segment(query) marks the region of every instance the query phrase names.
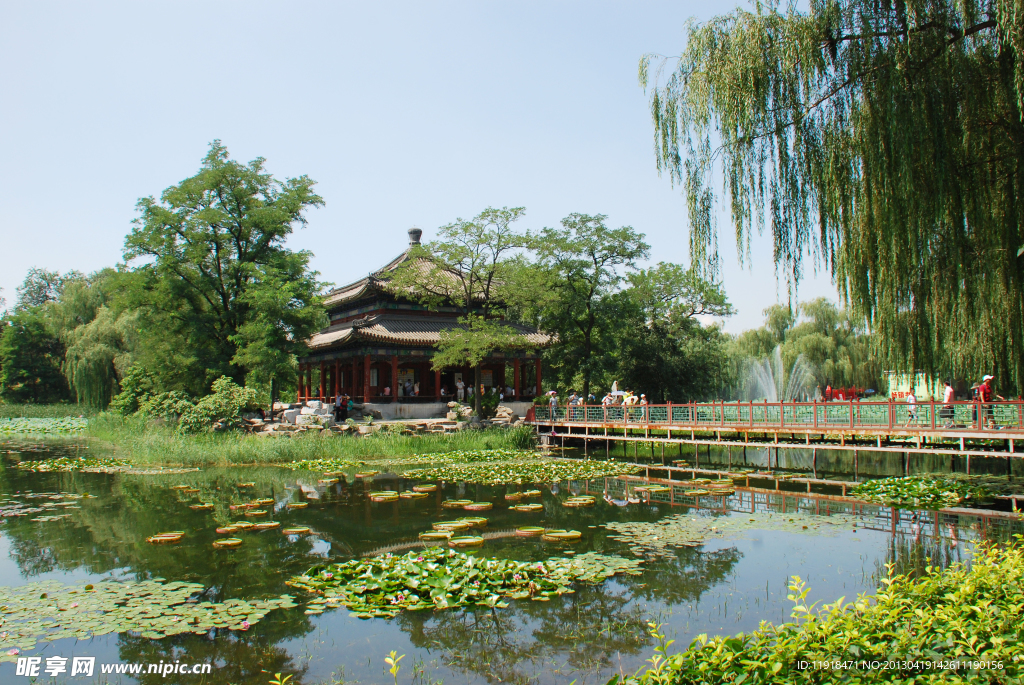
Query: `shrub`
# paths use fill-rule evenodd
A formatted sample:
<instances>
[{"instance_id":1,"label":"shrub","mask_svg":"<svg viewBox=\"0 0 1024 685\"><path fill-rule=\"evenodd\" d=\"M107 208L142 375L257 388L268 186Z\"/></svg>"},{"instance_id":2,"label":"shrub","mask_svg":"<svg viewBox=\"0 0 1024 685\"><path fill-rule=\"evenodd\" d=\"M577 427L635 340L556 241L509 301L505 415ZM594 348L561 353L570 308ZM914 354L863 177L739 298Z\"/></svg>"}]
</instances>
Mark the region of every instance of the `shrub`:
<instances>
[{"instance_id":1,"label":"shrub","mask_svg":"<svg viewBox=\"0 0 1024 685\"><path fill-rule=\"evenodd\" d=\"M495 393L488 392L483 394L482 393L480 405L480 419L490 419L495 415L497 407L500 401L498 393Z\"/></svg>"},{"instance_id":2,"label":"shrub","mask_svg":"<svg viewBox=\"0 0 1024 685\"><path fill-rule=\"evenodd\" d=\"M1019 535L1015 545L979 547L969 569L959 562L944 571L929 565L920 579L894 574L892 564L883 587L874 597L862 595L853 603L843 604L842 599L817 611L804 603L809 589L797 576L790 586L794 622L776 626L766 622L749 634L711 638L701 635L682 653L667 655L668 642L662 642L646 671L626 679L613 678L608 685L715 684L757 685L838 682L865 683L1019 683L1023 668L1017 653L1024 635L1024 552ZM830 671L821 662L854 664L850 669ZM925 666L959 661L959 669ZM866 662L886 664L885 668L857 666ZM985 667L968 667L968 663L986 663ZM652 626L655 639L662 638ZM801 661L811 665L801 670Z\"/></svg>"},{"instance_id":3,"label":"shrub","mask_svg":"<svg viewBox=\"0 0 1024 685\"><path fill-rule=\"evenodd\" d=\"M255 390L237 385L229 377L223 376L213 382L211 394L202 398L194 405L186 409L179 419L179 431L185 433L200 433L208 430L218 423L227 429L241 428L242 412L258 408Z\"/></svg>"},{"instance_id":4,"label":"shrub","mask_svg":"<svg viewBox=\"0 0 1024 685\"><path fill-rule=\"evenodd\" d=\"M151 375L141 367L133 365L128 370L121 382L121 391L113 397L108 410L125 417L135 414L139 409L142 403L156 392L155 382Z\"/></svg>"},{"instance_id":5,"label":"shrub","mask_svg":"<svg viewBox=\"0 0 1024 685\"><path fill-rule=\"evenodd\" d=\"M144 416L172 421L176 421L188 411L194 407L195 401L186 393L179 391L172 391L155 394L141 401L137 414Z\"/></svg>"}]
</instances>

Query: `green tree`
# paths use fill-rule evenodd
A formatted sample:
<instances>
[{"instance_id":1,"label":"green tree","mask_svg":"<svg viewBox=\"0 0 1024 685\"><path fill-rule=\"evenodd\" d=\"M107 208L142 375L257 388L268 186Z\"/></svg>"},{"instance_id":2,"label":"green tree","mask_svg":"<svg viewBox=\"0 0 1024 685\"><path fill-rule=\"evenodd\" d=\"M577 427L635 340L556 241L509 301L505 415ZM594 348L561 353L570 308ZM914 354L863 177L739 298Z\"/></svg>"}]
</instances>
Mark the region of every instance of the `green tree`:
<instances>
[{"instance_id":1,"label":"green tree","mask_svg":"<svg viewBox=\"0 0 1024 685\"><path fill-rule=\"evenodd\" d=\"M819 257L832 274L846 303L876 331L880 361L891 369L951 372L963 377L991 370L999 382L1024 392L1024 82L1024 23L1019 0L912 0L879 3L873 0L811 0L808 13L767 3L687 26L684 50L664 82L652 78L652 55L640 61L640 83L650 87L658 166L683 186L688 204L691 254L701 264L712 265L717 251L712 176L721 172L743 258L749 255L750 235L770 217L775 261L795 287L809 254Z\"/></svg>"},{"instance_id":2,"label":"green tree","mask_svg":"<svg viewBox=\"0 0 1024 685\"><path fill-rule=\"evenodd\" d=\"M647 257L650 249L642 235L629 226L612 229L605 225L606 216L573 213L562 220L559 228L544 228L532 237L531 244L536 253L536 262L531 279L541 321L547 329L557 333L557 344L548 354L562 383L569 384L577 377L581 379L583 396L588 397L594 376L608 368L614 346L614 335L621 321L620 302L616 297L626 276L625 271L634 267L638 261Z\"/></svg>"},{"instance_id":3,"label":"green tree","mask_svg":"<svg viewBox=\"0 0 1024 685\"><path fill-rule=\"evenodd\" d=\"M33 267L28 270L25 280L16 290L18 295L17 308L22 309L37 307L59 300L68 285L84 278L83 273L73 270L62 275L56 271L51 271L37 267Z\"/></svg>"},{"instance_id":4,"label":"green tree","mask_svg":"<svg viewBox=\"0 0 1024 685\"><path fill-rule=\"evenodd\" d=\"M104 409L119 390L119 381L132 362L132 354L139 346L139 339L147 328L154 339L160 337L161 329L141 325L139 311L126 308L119 301L119 294L124 291L128 275L107 268L90 276L75 279L64 288L56 301L47 303L45 309L48 325L64 346L63 373L79 402Z\"/></svg>"},{"instance_id":5,"label":"green tree","mask_svg":"<svg viewBox=\"0 0 1024 685\"><path fill-rule=\"evenodd\" d=\"M50 403L69 399L69 390L61 371L63 346L50 330L41 307L21 308L1 318L2 331L0 335L0 398L8 402Z\"/></svg>"},{"instance_id":6,"label":"green tree","mask_svg":"<svg viewBox=\"0 0 1024 685\"><path fill-rule=\"evenodd\" d=\"M722 392L732 381L726 350L728 339L717 325L703 326L698 317L721 317L731 315L732 310L720 283L703 278L698 271L675 264L662 262L650 268L628 275L630 287L621 294L629 306L623 308L625 317L619 331L617 373L627 387L643 391L651 402L688 401L720 398Z\"/></svg>"},{"instance_id":7,"label":"green tree","mask_svg":"<svg viewBox=\"0 0 1024 685\"><path fill-rule=\"evenodd\" d=\"M799 304L794 310L784 305L774 305L764 310L765 325L759 329L745 331L734 339L731 352L737 371L741 370L748 360L770 357L779 346L784 369L790 369L801 355L810 366L816 383L823 389L827 384L837 387L877 387L881 372L872 338L848 313L826 298L819 298Z\"/></svg>"},{"instance_id":8,"label":"green tree","mask_svg":"<svg viewBox=\"0 0 1024 685\"><path fill-rule=\"evenodd\" d=\"M474 384L478 389L481 381L480 364L493 350L530 347L521 331L498 320L504 315L506 304L503 294L520 267L519 252L526 244L526 237L511 226L526 213L523 207L486 209L471 220L460 219L439 228L438 239L411 249L406 260L390 273L390 287L395 291L433 305L447 304L458 308L460 325L442 332L432 364L435 370L465 363L474 368ZM480 414L481 392L475 392L475 410Z\"/></svg>"},{"instance_id":9,"label":"green tree","mask_svg":"<svg viewBox=\"0 0 1024 685\"><path fill-rule=\"evenodd\" d=\"M124 256L138 278L132 297L145 316L161 322L164 333L188 350L190 387L182 388L204 395L213 380L224 374L241 384L249 376L264 382L276 374L290 373L294 355L313 331L321 327L324 316L318 295L321 285L308 266L310 252L293 252L282 245L295 227L306 224L305 212L324 203L313 191L314 181L305 176L279 181L265 171L262 157L245 164L231 160L225 147L214 140L198 174L164 191L159 201L149 196L138 202L139 215L125 243Z\"/></svg>"}]
</instances>

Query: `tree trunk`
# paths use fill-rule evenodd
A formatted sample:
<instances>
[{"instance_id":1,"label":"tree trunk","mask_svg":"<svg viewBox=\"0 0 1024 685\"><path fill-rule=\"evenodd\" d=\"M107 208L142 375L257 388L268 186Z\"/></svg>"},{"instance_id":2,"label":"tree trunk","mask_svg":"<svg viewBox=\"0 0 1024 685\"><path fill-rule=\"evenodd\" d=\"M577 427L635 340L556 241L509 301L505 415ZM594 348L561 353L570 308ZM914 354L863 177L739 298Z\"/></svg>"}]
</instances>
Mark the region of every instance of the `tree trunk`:
<instances>
[{"instance_id":1,"label":"tree trunk","mask_svg":"<svg viewBox=\"0 0 1024 685\"><path fill-rule=\"evenodd\" d=\"M474 367L474 409L477 417L480 418L481 406L481 396L482 394L480 384L482 375L480 362Z\"/></svg>"}]
</instances>

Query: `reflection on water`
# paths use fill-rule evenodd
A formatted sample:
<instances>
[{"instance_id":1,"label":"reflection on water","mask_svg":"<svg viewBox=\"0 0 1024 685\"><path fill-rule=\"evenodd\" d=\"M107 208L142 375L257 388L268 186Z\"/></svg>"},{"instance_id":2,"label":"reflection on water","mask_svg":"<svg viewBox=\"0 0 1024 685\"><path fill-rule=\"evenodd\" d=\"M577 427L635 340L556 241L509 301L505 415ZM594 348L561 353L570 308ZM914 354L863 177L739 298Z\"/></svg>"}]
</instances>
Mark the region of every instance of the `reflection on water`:
<instances>
[{"instance_id":1,"label":"reflection on water","mask_svg":"<svg viewBox=\"0 0 1024 685\"><path fill-rule=\"evenodd\" d=\"M663 444L650 442L618 443L610 441L608 445L599 440L590 440L585 451L593 457L632 461L671 464L677 460L685 460L688 464L710 469L722 469L747 467L762 469L770 468L808 473L816 472L818 477L846 480L872 478L935 473L963 473L966 469L966 457L950 454L910 454L908 459L902 451L882 452L860 447L855 458L853 450L800 448L778 448L739 444L732 446ZM970 472L974 474L1011 475L1016 478L1024 477L1024 460L1000 457L976 458L971 459ZM582 455L584 451L582 441L577 439L566 439L564 452L569 455Z\"/></svg>"},{"instance_id":2,"label":"reflection on water","mask_svg":"<svg viewBox=\"0 0 1024 685\"><path fill-rule=\"evenodd\" d=\"M605 522L655 522L674 515L742 518L769 513L840 519L850 522L823 536L766 524L746 525L741 532L645 559L645 574L617 578L549 602L512 601L508 608L405 613L393 619L355 620L343 608L313 617L298 609L272 611L248 632L179 636L156 641L129 634L41 645L40 655L95 655L99 662L213 662L213 677L186 682L262 683L277 671L294 675L293 683L390 681L382 659L391 649L405 655L401 680L416 676L415 682L476 683L495 681L525 683L603 682L615 672L634 672L651 653L646 621L660 621L680 648L700 633L732 633L754 629L761 622L788 619L787 581L797 573L812 586L811 601L829 601L874 590L888 562L899 572L918 572L928 563L944 565L969 558L972 542L984 537L1004 539L1020 525L1012 519L902 511L818 495L738 489L728 498L686 498L681 487L655 495L651 504L607 505L599 495L620 493L639 482L629 478L542 485L544 512L525 513L508 510L503 488L449 483L427 499L375 504L365 494L373 489L405 490L413 483L385 474L367 483L349 476L331 485L320 483L321 474L270 467L219 469L173 475L74 473L35 474L12 468L18 460L90 448L73 442L50 445L35 442L32 453L7 442L0 491L6 501L29 501L25 494L65 493L77 496L65 519L33 521L39 515L9 516L0 525L0 583L11 586L49 577L72 583L111 577L125 579L162 578L200 583L209 588L203 600L252 599L294 592L284 581L317 563L416 548L418 535L437 520L455 518L465 512L441 509L443 499L461 497L494 502L481 554L526 560L584 551L631 555L629 545L610 539ZM215 527L242 517L228 506L258 497L274 499L268 517L286 526L309 526L313 534L291 538L275 530L242 534L245 543L235 550L214 550ZM555 545L511 534L517 524L581 530L584 539L573 545ZM187 531L179 545L147 545L146 536L173 529ZM594 508L564 509L559 501L585 491L599 496ZM14 665L0 664L0 682L14 681ZM195 501L215 503L211 513L190 510ZM142 675L136 682L174 682L156 675ZM199 490L192 495L171 488L180 483ZM288 502L307 502L307 508L288 509ZM238 489L244 480L256 483L253 488Z\"/></svg>"}]
</instances>

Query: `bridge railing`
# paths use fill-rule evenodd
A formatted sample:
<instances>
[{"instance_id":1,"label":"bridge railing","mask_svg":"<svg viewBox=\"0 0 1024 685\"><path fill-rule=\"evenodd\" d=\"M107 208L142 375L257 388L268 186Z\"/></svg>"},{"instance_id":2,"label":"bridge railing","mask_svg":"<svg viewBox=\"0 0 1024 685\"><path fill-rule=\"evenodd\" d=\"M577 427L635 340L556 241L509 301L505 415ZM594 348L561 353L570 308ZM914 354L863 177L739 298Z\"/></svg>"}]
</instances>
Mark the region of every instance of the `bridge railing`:
<instances>
[{"instance_id":1,"label":"bridge railing","mask_svg":"<svg viewBox=\"0 0 1024 685\"><path fill-rule=\"evenodd\" d=\"M535 421L539 423L581 424L655 428L664 427L684 427L702 430L729 429L866 429L971 430L983 431L1024 429L1024 400L988 403L961 401L944 404L940 402L921 402L915 403L839 401L827 402L727 402L639 405L608 405L537 406L534 413Z\"/></svg>"}]
</instances>

